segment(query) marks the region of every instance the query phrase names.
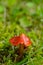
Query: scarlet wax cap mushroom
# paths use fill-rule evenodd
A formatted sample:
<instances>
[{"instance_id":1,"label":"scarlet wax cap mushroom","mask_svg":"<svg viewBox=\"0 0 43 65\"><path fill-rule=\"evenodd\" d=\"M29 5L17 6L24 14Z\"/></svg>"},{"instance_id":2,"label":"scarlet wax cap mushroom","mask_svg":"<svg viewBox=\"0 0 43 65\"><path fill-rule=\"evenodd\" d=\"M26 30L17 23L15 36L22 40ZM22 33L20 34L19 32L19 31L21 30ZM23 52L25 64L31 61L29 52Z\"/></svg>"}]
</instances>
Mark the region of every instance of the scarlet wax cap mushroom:
<instances>
[{"instance_id":1,"label":"scarlet wax cap mushroom","mask_svg":"<svg viewBox=\"0 0 43 65\"><path fill-rule=\"evenodd\" d=\"M15 36L13 37L9 40L12 45L17 46L20 42L20 36Z\"/></svg>"},{"instance_id":2,"label":"scarlet wax cap mushroom","mask_svg":"<svg viewBox=\"0 0 43 65\"><path fill-rule=\"evenodd\" d=\"M21 36L15 36L13 37L9 40L12 45L17 46L18 44L22 44L27 47L28 46L32 45L31 44L31 43L30 39L24 34L19 35Z\"/></svg>"},{"instance_id":3,"label":"scarlet wax cap mushroom","mask_svg":"<svg viewBox=\"0 0 43 65\"><path fill-rule=\"evenodd\" d=\"M21 44L24 44L26 47L31 45L31 40L29 39L30 38L25 35L26 34L21 34L20 37L22 40Z\"/></svg>"}]
</instances>

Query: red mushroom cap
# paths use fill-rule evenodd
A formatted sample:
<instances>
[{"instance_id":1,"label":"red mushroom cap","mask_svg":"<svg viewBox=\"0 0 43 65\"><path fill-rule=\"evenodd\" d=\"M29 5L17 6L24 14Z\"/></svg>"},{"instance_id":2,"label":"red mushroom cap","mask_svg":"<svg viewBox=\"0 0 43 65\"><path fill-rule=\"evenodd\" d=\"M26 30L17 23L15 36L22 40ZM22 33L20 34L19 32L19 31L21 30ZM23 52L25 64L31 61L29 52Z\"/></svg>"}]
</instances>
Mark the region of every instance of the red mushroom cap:
<instances>
[{"instance_id":1,"label":"red mushroom cap","mask_svg":"<svg viewBox=\"0 0 43 65\"><path fill-rule=\"evenodd\" d=\"M21 34L20 36L15 36L13 37L9 40L12 45L17 46L19 44L24 44L25 47L26 45L26 47L31 45L31 41L30 40L25 34Z\"/></svg>"},{"instance_id":2,"label":"red mushroom cap","mask_svg":"<svg viewBox=\"0 0 43 65\"><path fill-rule=\"evenodd\" d=\"M21 34L20 36L23 42L20 44L24 44L26 47L31 45L31 41L30 40L25 34Z\"/></svg>"}]
</instances>

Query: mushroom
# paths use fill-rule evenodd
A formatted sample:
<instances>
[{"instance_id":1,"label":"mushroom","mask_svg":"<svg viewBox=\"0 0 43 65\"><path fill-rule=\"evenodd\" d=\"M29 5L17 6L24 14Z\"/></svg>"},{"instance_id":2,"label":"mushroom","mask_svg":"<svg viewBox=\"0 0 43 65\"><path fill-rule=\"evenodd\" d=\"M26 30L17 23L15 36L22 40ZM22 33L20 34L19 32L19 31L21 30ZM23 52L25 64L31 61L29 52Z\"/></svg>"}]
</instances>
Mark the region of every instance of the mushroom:
<instances>
[{"instance_id":1,"label":"mushroom","mask_svg":"<svg viewBox=\"0 0 43 65\"><path fill-rule=\"evenodd\" d=\"M17 61L21 59L23 56L24 51L24 47L26 47L26 48L31 45L31 41L30 41L29 37L28 37L24 34L23 33L18 36L15 36L10 39L10 43L15 46L18 46L19 45L18 53L19 57L16 58Z\"/></svg>"}]
</instances>

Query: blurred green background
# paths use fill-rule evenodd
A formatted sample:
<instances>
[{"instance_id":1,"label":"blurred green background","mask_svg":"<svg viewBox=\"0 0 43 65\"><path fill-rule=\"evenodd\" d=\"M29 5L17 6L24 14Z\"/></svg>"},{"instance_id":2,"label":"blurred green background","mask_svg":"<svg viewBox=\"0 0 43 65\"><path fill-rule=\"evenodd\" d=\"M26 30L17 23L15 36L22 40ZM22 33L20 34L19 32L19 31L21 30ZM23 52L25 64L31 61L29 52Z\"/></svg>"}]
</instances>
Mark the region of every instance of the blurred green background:
<instances>
[{"instance_id":1,"label":"blurred green background","mask_svg":"<svg viewBox=\"0 0 43 65\"><path fill-rule=\"evenodd\" d=\"M0 0L0 65L43 65L43 0ZM14 53L16 48L14 47L13 49L13 45L12 47L10 43L9 45L9 39L15 35L18 35L22 33L24 33L28 36L29 36L32 42L32 45L29 47L27 52L25 53L27 53L26 57L25 57L19 62L15 63L14 57L17 55Z\"/></svg>"}]
</instances>

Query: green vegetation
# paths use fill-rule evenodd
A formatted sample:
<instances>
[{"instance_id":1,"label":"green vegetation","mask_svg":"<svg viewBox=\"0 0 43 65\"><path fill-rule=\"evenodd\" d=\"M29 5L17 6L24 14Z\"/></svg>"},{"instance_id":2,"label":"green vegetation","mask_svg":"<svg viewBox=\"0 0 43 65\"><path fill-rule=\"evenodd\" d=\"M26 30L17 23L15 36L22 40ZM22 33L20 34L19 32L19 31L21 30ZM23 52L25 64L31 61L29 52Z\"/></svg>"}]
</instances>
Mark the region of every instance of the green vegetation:
<instances>
[{"instance_id":1,"label":"green vegetation","mask_svg":"<svg viewBox=\"0 0 43 65\"><path fill-rule=\"evenodd\" d=\"M0 65L43 65L43 0L24 0L26 1L22 0L0 0ZM20 60L21 61L16 63L15 60L16 55L17 56L15 52L15 51L17 48L18 47L14 47L9 43L9 39L15 35L19 35L20 33L24 33L28 36L29 36L32 42L32 44L29 48L28 46L28 50L24 53L24 58Z\"/></svg>"}]
</instances>

